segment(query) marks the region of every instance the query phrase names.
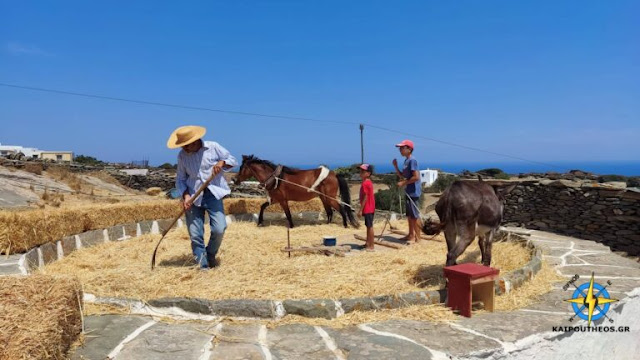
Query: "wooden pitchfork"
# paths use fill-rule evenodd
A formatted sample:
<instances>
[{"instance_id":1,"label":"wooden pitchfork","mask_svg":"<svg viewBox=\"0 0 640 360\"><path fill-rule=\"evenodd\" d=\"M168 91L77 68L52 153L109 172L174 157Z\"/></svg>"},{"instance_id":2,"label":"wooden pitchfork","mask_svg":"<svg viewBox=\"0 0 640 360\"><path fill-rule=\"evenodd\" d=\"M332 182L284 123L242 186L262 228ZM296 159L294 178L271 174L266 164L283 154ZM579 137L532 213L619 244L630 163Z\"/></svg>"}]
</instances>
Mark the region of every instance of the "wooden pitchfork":
<instances>
[{"instance_id":1,"label":"wooden pitchfork","mask_svg":"<svg viewBox=\"0 0 640 360\"><path fill-rule=\"evenodd\" d=\"M176 223L185 213L187 209L183 208L179 215L174 218L170 226L165 229L162 233L162 236L158 242L154 250L151 261L151 270L153 270L155 266L156 258L156 254L160 244L170 230ZM212 173L210 177L206 180L191 198L190 197L189 203L192 204L198 197L207 187L216 175L215 171L212 168Z\"/></svg>"}]
</instances>

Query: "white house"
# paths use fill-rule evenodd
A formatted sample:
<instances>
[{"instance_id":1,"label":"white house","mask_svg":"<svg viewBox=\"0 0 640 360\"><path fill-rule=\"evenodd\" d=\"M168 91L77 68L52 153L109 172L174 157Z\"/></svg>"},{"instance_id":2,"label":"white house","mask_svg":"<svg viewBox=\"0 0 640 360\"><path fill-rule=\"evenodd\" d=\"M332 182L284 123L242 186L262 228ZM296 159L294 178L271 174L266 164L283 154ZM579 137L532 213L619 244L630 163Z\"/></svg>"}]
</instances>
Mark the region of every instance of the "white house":
<instances>
[{"instance_id":1,"label":"white house","mask_svg":"<svg viewBox=\"0 0 640 360\"><path fill-rule=\"evenodd\" d=\"M31 148L20 146L8 145L4 145L0 144L0 156L7 156L11 154L20 153L24 154L25 157L36 158L40 158L42 151L36 148Z\"/></svg>"},{"instance_id":2,"label":"white house","mask_svg":"<svg viewBox=\"0 0 640 360\"><path fill-rule=\"evenodd\" d=\"M435 182L438 176L438 171L436 170L427 169L425 170L420 170L420 172L421 182L423 187L430 186Z\"/></svg>"}]
</instances>

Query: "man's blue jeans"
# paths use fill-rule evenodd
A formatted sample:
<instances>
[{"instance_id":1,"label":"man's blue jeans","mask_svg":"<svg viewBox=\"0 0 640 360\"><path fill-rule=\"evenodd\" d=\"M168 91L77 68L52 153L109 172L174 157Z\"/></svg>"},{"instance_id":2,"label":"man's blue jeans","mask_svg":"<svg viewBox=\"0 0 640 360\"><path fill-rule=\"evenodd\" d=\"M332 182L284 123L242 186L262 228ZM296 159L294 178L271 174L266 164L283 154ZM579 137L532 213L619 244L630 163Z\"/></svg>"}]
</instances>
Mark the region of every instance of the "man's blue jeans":
<instances>
[{"instance_id":1,"label":"man's blue jeans","mask_svg":"<svg viewBox=\"0 0 640 360\"><path fill-rule=\"evenodd\" d=\"M209 263L215 261L215 257L221 244L226 227L226 221L223 204L223 201L215 198L208 189L205 189L201 206L192 205L190 209L186 211L186 219L191 242L192 251L196 261L201 268L207 268L215 265ZM208 214L211 230L210 238L206 248L204 241L204 222L205 210Z\"/></svg>"}]
</instances>

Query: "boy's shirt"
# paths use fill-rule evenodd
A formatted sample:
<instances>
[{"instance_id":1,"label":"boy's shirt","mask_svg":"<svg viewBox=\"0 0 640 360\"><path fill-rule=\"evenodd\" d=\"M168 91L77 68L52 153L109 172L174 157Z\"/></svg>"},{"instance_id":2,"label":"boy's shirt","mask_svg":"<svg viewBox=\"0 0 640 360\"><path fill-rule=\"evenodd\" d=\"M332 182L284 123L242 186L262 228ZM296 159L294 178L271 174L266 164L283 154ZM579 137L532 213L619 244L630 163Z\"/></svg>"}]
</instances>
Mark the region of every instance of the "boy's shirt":
<instances>
[{"instance_id":1,"label":"boy's shirt","mask_svg":"<svg viewBox=\"0 0 640 360\"><path fill-rule=\"evenodd\" d=\"M366 201L363 205L363 214L370 214L375 212L375 201L373 185L372 181L370 179L366 179L362 184L360 189L360 193L359 197L361 203L365 193L367 197Z\"/></svg>"},{"instance_id":2,"label":"boy's shirt","mask_svg":"<svg viewBox=\"0 0 640 360\"><path fill-rule=\"evenodd\" d=\"M413 177L413 171L419 171L418 164L417 160L411 157L405 160L404 165L402 172L402 174L407 180ZM408 196L415 197L420 197L421 193L421 181L420 176L417 182L410 184L406 185L406 192Z\"/></svg>"}]
</instances>

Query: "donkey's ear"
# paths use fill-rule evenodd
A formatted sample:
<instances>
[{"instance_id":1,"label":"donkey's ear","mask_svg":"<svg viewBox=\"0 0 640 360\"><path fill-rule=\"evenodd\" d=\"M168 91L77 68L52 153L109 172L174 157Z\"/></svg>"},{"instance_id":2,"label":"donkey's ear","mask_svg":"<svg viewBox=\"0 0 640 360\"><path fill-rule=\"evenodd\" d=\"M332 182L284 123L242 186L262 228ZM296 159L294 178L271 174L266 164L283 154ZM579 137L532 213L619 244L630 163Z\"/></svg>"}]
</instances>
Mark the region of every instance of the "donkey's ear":
<instances>
[{"instance_id":1,"label":"donkey's ear","mask_svg":"<svg viewBox=\"0 0 640 360\"><path fill-rule=\"evenodd\" d=\"M248 158L248 155L242 155L242 159L245 160Z\"/></svg>"},{"instance_id":2,"label":"donkey's ear","mask_svg":"<svg viewBox=\"0 0 640 360\"><path fill-rule=\"evenodd\" d=\"M517 184L513 184L506 186L494 186L494 189L497 195L501 200L512 191L513 191L518 184L516 183Z\"/></svg>"}]
</instances>

